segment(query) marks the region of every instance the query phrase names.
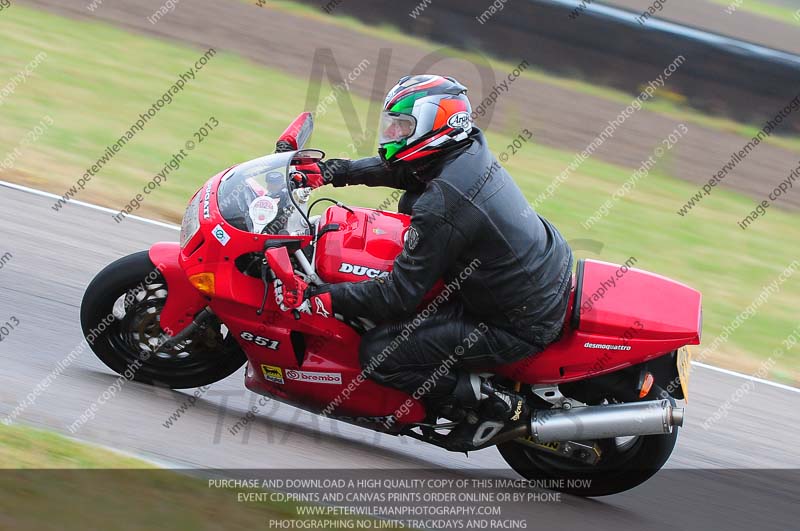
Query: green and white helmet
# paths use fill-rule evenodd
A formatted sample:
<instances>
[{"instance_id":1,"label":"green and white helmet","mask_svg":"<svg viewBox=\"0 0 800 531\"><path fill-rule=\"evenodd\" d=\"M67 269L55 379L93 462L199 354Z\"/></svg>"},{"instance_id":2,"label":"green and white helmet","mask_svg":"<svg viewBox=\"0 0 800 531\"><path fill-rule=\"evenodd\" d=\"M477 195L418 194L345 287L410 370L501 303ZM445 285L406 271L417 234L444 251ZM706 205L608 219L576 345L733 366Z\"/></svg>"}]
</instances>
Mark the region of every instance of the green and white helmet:
<instances>
[{"instance_id":1,"label":"green and white helmet","mask_svg":"<svg viewBox=\"0 0 800 531\"><path fill-rule=\"evenodd\" d=\"M454 144L466 141L472 128L471 105L466 95L467 89L452 77L425 74L404 77L389 91L384 104L379 132L379 155L387 162L402 161L414 161L427 157L431 157Z\"/></svg>"}]
</instances>

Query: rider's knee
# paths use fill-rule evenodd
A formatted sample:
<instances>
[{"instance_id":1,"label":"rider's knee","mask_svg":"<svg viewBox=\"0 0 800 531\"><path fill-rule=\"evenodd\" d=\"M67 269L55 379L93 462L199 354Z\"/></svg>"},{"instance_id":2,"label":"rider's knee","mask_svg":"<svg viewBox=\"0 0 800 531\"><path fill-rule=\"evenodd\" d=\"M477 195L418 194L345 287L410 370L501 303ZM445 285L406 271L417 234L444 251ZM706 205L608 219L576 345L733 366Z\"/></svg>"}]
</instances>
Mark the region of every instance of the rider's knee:
<instances>
[{"instance_id":1,"label":"rider's knee","mask_svg":"<svg viewBox=\"0 0 800 531\"><path fill-rule=\"evenodd\" d=\"M362 336L359 349L359 362L361 367L368 375L375 372L382 363L381 353L384 348L384 333L381 327L376 327Z\"/></svg>"}]
</instances>

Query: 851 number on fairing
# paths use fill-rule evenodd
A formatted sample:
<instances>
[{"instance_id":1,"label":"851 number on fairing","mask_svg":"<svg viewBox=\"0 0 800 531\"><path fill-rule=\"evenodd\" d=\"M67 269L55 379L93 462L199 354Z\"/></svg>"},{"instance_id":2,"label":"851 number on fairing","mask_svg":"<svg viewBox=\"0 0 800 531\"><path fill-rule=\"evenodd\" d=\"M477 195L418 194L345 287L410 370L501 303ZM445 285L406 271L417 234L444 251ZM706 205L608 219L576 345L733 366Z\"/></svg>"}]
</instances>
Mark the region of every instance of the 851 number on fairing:
<instances>
[{"instance_id":1,"label":"851 number on fairing","mask_svg":"<svg viewBox=\"0 0 800 531\"><path fill-rule=\"evenodd\" d=\"M255 343L256 345L264 347L273 350L277 350L281 342L272 339L256 335L250 332L244 331L239 335L243 340Z\"/></svg>"}]
</instances>

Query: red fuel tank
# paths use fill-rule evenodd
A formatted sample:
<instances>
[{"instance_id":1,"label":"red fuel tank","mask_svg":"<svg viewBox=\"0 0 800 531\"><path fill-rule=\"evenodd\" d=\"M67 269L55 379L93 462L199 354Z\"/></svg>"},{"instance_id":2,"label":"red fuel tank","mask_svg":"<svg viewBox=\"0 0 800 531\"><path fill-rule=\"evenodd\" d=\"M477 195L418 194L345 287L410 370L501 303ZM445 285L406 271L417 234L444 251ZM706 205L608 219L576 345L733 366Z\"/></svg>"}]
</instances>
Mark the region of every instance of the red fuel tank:
<instances>
[{"instance_id":1,"label":"red fuel tank","mask_svg":"<svg viewBox=\"0 0 800 531\"><path fill-rule=\"evenodd\" d=\"M314 259L317 273L322 280L329 283L360 281L377 278L385 275L391 270L395 258L400 253L405 232L411 223L408 215L363 208L348 209L334 205L325 212L318 226L321 235L318 240Z\"/></svg>"}]
</instances>

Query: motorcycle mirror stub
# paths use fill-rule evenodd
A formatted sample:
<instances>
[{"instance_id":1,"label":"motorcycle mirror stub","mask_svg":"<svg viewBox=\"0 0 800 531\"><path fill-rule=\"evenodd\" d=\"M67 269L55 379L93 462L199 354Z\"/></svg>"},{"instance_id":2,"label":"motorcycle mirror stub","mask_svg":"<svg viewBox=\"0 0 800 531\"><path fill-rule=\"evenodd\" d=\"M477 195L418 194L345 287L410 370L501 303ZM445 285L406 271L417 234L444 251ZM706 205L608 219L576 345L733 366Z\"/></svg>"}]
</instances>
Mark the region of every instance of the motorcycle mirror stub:
<instances>
[{"instance_id":1,"label":"motorcycle mirror stub","mask_svg":"<svg viewBox=\"0 0 800 531\"><path fill-rule=\"evenodd\" d=\"M276 144L276 152L281 152L297 150L303 148L313 132L313 118L310 112L304 112L299 115L287 128L282 134Z\"/></svg>"}]
</instances>

